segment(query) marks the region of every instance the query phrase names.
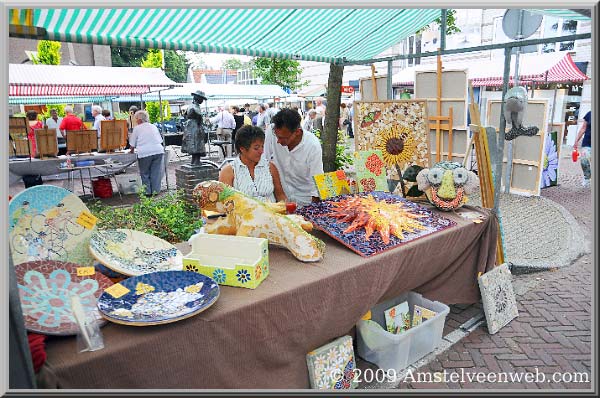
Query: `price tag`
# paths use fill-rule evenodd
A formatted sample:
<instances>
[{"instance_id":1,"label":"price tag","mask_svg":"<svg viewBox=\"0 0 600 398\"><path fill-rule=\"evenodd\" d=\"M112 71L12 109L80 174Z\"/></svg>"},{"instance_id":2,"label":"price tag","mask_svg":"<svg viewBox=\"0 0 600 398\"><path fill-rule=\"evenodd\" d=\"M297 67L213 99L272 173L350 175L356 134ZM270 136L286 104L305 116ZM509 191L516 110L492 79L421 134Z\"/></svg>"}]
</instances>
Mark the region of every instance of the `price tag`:
<instances>
[{"instance_id":1,"label":"price tag","mask_svg":"<svg viewBox=\"0 0 600 398\"><path fill-rule=\"evenodd\" d=\"M130 290L128 289L124 286L119 283L117 283L104 290L106 293L110 294L113 298L118 298L128 293Z\"/></svg>"},{"instance_id":2,"label":"price tag","mask_svg":"<svg viewBox=\"0 0 600 398\"><path fill-rule=\"evenodd\" d=\"M88 267L78 267L76 268L77 276L85 276L94 275L95 273L95 268L92 266Z\"/></svg>"},{"instance_id":3,"label":"price tag","mask_svg":"<svg viewBox=\"0 0 600 398\"><path fill-rule=\"evenodd\" d=\"M82 211L78 217L76 221L79 224L88 229L93 229L96 224L97 220L97 217L96 217L88 211Z\"/></svg>"}]
</instances>

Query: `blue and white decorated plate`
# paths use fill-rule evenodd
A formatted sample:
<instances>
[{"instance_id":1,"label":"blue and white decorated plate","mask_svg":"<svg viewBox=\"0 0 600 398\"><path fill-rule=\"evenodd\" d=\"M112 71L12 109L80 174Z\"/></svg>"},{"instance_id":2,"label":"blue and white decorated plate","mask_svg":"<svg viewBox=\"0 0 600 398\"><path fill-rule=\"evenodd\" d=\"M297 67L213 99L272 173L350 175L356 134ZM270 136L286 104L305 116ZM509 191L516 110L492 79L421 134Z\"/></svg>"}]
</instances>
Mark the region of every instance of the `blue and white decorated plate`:
<instances>
[{"instance_id":1,"label":"blue and white decorated plate","mask_svg":"<svg viewBox=\"0 0 600 398\"><path fill-rule=\"evenodd\" d=\"M218 284L212 279L204 275L189 271L161 271L132 277L113 285L122 290L121 286L129 291L118 298L105 291L98 300L98 308L102 316L111 321L117 323L136 326L143 326L170 323L184 319L206 310L218 299L220 292Z\"/></svg>"}]
</instances>

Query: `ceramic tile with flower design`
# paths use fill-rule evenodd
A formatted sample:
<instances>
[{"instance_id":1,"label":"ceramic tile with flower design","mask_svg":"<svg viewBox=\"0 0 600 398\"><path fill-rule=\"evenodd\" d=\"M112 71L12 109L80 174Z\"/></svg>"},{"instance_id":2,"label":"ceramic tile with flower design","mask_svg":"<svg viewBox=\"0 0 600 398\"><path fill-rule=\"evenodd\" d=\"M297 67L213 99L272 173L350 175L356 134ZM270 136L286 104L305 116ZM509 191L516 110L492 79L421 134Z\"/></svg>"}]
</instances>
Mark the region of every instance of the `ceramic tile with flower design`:
<instances>
[{"instance_id":1,"label":"ceramic tile with flower design","mask_svg":"<svg viewBox=\"0 0 600 398\"><path fill-rule=\"evenodd\" d=\"M389 186L388 188L386 169L383 159L383 155L381 150L370 150L366 151L359 151L354 153L354 163L356 174L356 179L359 192L365 192L378 191L389 192Z\"/></svg>"},{"instance_id":2,"label":"ceramic tile with flower design","mask_svg":"<svg viewBox=\"0 0 600 398\"><path fill-rule=\"evenodd\" d=\"M481 293L483 306L489 333L494 334L509 323L513 319L518 316L518 310L512 284L512 275L506 263L487 272L479 277L478 281Z\"/></svg>"},{"instance_id":3,"label":"ceramic tile with flower design","mask_svg":"<svg viewBox=\"0 0 600 398\"><path fill-rule=\"evenodd\" d=\"M354 381L356 364L353 348L352 339L350 336L343 336L330 343L316 349L308 353L306 357L311 388L316 389L353 389L357 386Z\"/></svg>"},{"instance_id":4,"label":"ceramic tile with flower design","mask_svg":"<svg viewBox=\"0 0 600 398\"><path fill-rule=\"evenodd\" d=\"M318 174L312 177L314 180L321 199L328 199L328 198L344 194L348 194L351 192L349 182L345 173L342 169L337 171L328 173Z\"/></svg>"}]
</instances>

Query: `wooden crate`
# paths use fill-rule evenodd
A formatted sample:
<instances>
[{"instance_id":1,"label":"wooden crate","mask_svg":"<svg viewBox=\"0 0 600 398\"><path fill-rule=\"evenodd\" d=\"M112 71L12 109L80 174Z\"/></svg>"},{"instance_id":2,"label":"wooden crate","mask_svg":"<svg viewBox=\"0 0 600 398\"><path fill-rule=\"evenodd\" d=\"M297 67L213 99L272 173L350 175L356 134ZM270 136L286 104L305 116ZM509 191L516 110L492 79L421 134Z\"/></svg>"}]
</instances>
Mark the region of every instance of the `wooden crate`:
<instances>
[{"instance_id":1,"label":"wooden crate","mask_svg":"<svg viewBox=\"0 0 600 398\"><path fill-rule=\"evenodd\" d=\"M90 152L94 149L97 149L98 143L96 130L82 130L80 131L67 131L67 151L71 152L80 153L85 153Z\"/></svg>"},{"instance_id":2,"label":"wooden crate","mask_svg":"<svg viewBox=\"0 0 600 398\"><path fill-rule=\"evenodd\" d=\"M56 157L58 154L58 143L56 133L56 129L50 129L47 128L37 129L34 130L35 135L37 156L38 156L42 159L46 156Z\"/></svg>"},{"instance_id":3,"label":"wooden crate","mask_svg":"<svg viewBox=\"0 0 600 398\"><path fill-rule=\"evenodd\" d=\"M126 147L128 130L127 128L127 120L106 120L101 122L101 127L100 148L108 152Z\"/></svg>"}]
</instances>

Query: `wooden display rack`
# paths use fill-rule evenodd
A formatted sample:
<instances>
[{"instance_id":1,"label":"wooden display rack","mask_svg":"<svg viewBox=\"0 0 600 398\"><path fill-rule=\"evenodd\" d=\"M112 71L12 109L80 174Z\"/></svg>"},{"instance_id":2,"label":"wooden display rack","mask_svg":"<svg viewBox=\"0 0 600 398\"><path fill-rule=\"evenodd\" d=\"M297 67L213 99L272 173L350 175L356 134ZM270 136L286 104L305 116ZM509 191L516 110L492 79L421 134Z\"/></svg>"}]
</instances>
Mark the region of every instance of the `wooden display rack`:
<instances>
[{"instance_id":1,"label":"wooden display rack","mask_svg":"<svg viewBox=\"0 0 600 398\"><path fill-rule=\"evenodd\" d=\"M127 142L127 134L128 132L126 120L118 120L114 119L110 120L101 121L101 130L100 145L101 149L109 153L115 150L121 149L125 147Z\"/></svg>"},{"instance_id":2,"label":"wooden display rack","mask_svg":"<svg viewBox=\"0 0 600 398\"><path fill-rule=\"evenodd\" d=\"M56 133L56 129L49 129L47 127L43 128L34 130L36 145L37 157L38 155L40 159L44 159L44 156L57 157L58 153L58 143Z\"/></svg>"},{"instance_id":3,"label":"wooden display rack","mask_svg":"<svg viewBox=\"0 0 600 398\"><path fill-rule=\"evenodd\" d=\"M12 141L9 141L9 157L13 156L22 157L30 157L30 143L28 139L28 134L29 128L25 117L9 117L9 136Z\"/></svg>"},{"instance_id":4,"label":"wooden display rack","mask_svg":"<svg viewBox=\"0 0 600 398\"><path fill-rule=\"evenodd\" d=\"M70 153L88 153L97 148L98 144L97 135L97 130L82 130L80 131L67 131L67 151Z\"/></svg>"}]
</instances>

